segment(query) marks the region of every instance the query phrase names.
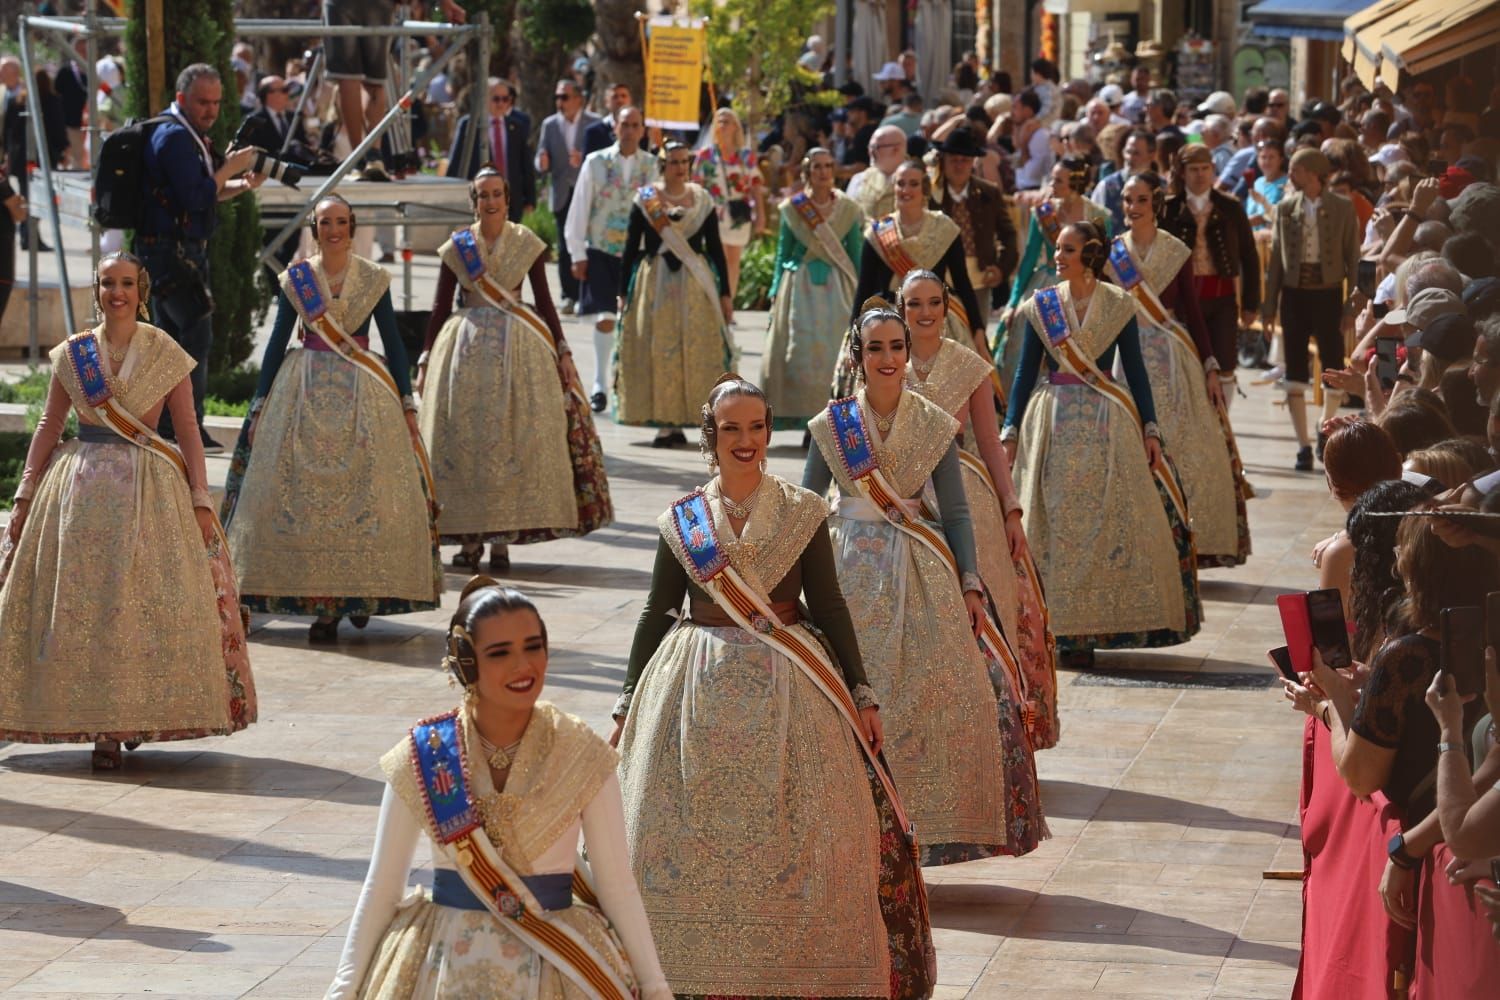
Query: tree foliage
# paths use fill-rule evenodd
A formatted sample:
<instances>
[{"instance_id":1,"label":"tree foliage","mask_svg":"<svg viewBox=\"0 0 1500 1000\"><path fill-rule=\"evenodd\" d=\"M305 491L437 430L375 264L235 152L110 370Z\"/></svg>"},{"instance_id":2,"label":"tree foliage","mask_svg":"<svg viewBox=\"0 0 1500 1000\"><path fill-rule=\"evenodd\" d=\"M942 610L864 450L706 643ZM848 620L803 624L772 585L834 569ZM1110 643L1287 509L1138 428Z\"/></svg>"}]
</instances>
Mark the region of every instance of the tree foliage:
<instances>
[{"instance_id":1,"label":"tree foliage","mask_svg":"<svg viewBox=\"0 0 1500 1000\"><path fill-rule=\"evenodd\" d=\"M691 7L693 14L708 17L708 44L709 62L717 89L732 91L736 108L747 120L747 128L753 130L761 119L777 116L792 99L792 82L797 78L797 60L806 39L816 24L833 12L833 0L692 0Z\"/></svg>"},{"instance_id":2,"label":"tree foliage","mask_svg":"<svg viewBox=\"0 0 1500 1000\"><path fill-rule=\"evenodd\" d=\"M233 370L253 352L255 328L269 301L266 288L256 282L256 260L263 244L257 203L253 195L243 195L218 205L218 226L209 247L214 313L214 340L210 366L213 371ZM161 104L169 102L178 72L194 62L207 62L217 68L225 84L220 116L210 134L217 151L226 150L241 121L232 62L234 0L163 0L166 90ZM129 117L146 116L162 109L149 107L144 0L127 0L125 58L132 71L127 79L126 107Z\"/></svg>"}]
</instances>

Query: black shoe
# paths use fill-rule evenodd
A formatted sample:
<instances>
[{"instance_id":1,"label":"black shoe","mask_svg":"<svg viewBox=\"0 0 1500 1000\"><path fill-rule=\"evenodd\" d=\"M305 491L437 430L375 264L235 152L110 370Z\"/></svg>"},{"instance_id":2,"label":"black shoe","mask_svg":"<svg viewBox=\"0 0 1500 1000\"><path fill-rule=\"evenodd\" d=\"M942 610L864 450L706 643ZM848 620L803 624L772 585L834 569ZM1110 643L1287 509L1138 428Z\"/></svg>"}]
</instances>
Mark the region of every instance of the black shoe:
<instances>
[{"instance_id":1,"label":"black shoe","mask_svg":"<svg viewBox=\"0 0 1500 1000\"><path fill-rule=\"evenodd\" d=\"M309 644L332 644L337 642L338 618L328 622L316 621L309 628Z\"/></svg>"},{"instance_id":2,"label":"black shoe","mask_svg":"<svg viewBox=\"0 0 1500 1000\"><path fill-rule=\"evenodd\" d=\"M676 429L671 433L667 439L669 446L684 445L688 443L685 433L680 429Z\"/></svg>"},{"instance_id":3,"label":"black shoe","mask_svg":"<svg viewBox=\"0 0 1500 1000\"><path fill-rule=\"evenodd\" d=\"M493 574L502 574L508 572L511 568L511 561L507 550L502 550L497 553L492 545L491 554L488 565L489 571Z\"/></svg>"},{"instance_id":4,"label":"black shoe","mask_svg":"<svg viewBox=\"0 0 1500 1000\"><path fill-rule=\"evenodd\" d=\"M206 455L216 455L224 453L225 449L224 446L209 436L205 429L200 431L203 450Z\"/></svg>"},{"instance_id":5,"label":"black shoe","mask_svg":"<svg viewBox=\"0 0 1500 1000\"><path fill-rule=\"evenodd\" d=\"M1310 446L1302 446L1298 451L1294 467L1294 471L1305 472L1309 472L1313 471L1313 448Z\"/></svg>"},{"instance_id":6,"label":"black shoe","mask_svg":"<svg viewBox=\"0 0 1500 1000\"><path fill-rule=\"evenodd\" d=\"M607 401L605 393L601 391L593 393L590 399L591 410L596 413L601 413L606 409Z\"/></svg>"},{"instance_id":7,"label":"black shoe","mask_svg":"<svg viewBox=\"0 0 1500 1000\"><path fill-rule=\"evenodd\" d=\"M450 567L457 571L466 572L472 575L478 574L483 552L483 545L476 549L461 548L453 557Z\"/></svg>"},{"instance_id":8,"label":"black shoe","mask_svg":"<svg viewBox=\"0 0 1500 1000\"><path fill-rule=\"evenodd\" d=\"M673 446L674 442L672 435L666 436L658 436L653 438L650 443L650 447L655 448L669 448Z\"/></svg>"},{"instance_id":9,"label":"black shoe","mask_svg":"<svg viewBox=\"0 0 1500 1000\"><path fill-rule=\"evenodd\" d=\"M350 624L357 629L363 629L368 625L370 618L368 615L349 615Z\"/></svg>"}]
</instances>

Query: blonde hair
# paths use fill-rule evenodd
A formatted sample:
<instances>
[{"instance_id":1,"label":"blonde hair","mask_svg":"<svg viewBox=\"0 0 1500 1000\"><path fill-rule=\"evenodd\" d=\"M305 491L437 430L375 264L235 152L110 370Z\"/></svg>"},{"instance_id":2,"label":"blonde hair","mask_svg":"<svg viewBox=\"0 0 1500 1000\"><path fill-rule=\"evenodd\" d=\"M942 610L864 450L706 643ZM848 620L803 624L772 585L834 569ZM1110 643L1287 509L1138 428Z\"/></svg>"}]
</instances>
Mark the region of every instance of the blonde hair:
<instances>
[{"instance_id":1,"label":"blonde hair","mask_svg":"<svg viewBox=\"0 0 1500 1000\"><path fill-rule=\"evenodd\" d=\"M732 108L725 107L714 111L713 122L716 127L722 116L732 123L738 138L734 143L731 152L736 152L742 147L746 145L746 134L742 121ZM717 139L711 138L711 142L717 144Z\"/></svg>"}]
</instances>

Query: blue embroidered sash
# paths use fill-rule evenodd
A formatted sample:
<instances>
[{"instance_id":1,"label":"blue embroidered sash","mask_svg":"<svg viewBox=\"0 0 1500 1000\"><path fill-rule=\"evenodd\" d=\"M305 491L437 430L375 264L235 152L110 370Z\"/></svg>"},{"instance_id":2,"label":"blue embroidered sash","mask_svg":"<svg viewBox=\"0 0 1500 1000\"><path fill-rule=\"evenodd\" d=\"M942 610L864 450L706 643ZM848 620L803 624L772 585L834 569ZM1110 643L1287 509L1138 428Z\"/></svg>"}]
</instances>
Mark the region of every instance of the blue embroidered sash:
<instances>
[{"instance_id":1,"label":"blue embroidered sash","mask_svg":"<svg viewBox=\"0 0 1500 1000\"><path fill-rule=\"evenodd\" d=\"M304 318L310 322L320 319L327 310L327 305L318 286L311 262L304 260L290 266L287 271L290 282L301 305Z\"/></svg>"},{"instance_id":2,"label":"blue embroidered sash","mask_svg":"<svg viewBox=\"0 0 1500 1000\"><path fill-rule=\"evenodd\" d=\"M1145 279L1137 268L1130 252L1121 236L1112 242L1109 254L1109 261L1113 268L1120 285L1127 290L1131 290Z\"/></svg>"},{"instance_id":3,"label":"blue embroidered sash","mask_svg":"<svg viewBox=\"0 0 1500 1000\"><path fill-rule=\"evenodd\" d=\"M456 711L422 721L412 728L413 760L423 797L433 829L442 843L449 844L482 826L482 821L473 803L467 785Z\"/></svg>"},{"instance_id":4,"label":"blue embroidered sash","mask_svg":"<svg viewBox=\"0 0 1500 1000\"><path fill-rule=\"evenodd\" d=\"M832 402L829 406L829 416L834 442L851 479L860 480L879 467L864 421L858 398L850 397Z\"/></svg>"},{"instance_id":5,"label":"blue embroidered sash","mask_svg":"<svg viewBox=\"0 0 1500 1000\"><path fill-rule=\"evenodd\" d=\"M1036 292L1035 297L1037 311L1043 325L1045 334L1055 348L1072 337L1060 295L1055 285Z\"/></svg>"},{"instance_id":6,"label":"blue embroidered sash","mask_svg":"<svg viewBox=\"0 0 1500 1000\"><path fill-rule=\"evenodd\" d=\"M700 583L705 583L719 574L729 565L729 558L719 544L705 494L699 489L673 503L671 510L672 523L692 564L690 568Z\"/></svg>"},{"instance_id":7,"label":"blue embroidered sash","mask_svg":"<svg viewBox=\"0 0 1500 1000\"><path fill-rule=\"evenodd\" d=\"M91 336L78 336L67 341L67 351L76 375L89 404L97 407L113 396L105 377L96 339Z\"/></svg>"},{"instance_id":8,"label":"blue embroidered sash","mask_svg":"<svg viewBox=\"0 0 1500 1000\"><path fill-rule=\"evenodd\" d=\"M452 240L455 248L471 282L476 281L486 270L482 255L472 229L466 227L452 233Z\"/></svg>"}]
</instances>

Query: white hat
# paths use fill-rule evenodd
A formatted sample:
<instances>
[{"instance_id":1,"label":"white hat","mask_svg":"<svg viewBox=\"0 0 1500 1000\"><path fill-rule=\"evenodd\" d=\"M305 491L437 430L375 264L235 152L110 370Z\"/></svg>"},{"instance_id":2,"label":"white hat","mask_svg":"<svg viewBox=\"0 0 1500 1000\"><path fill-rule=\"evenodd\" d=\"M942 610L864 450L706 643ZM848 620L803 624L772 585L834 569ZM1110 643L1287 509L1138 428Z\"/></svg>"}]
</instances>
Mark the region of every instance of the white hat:
<instances>
[{"instance_id":1,"label":"white hat","mask_svg":"<svg viewBox=\"0 0 1500 1000\"><path fill-rule=\"evenodd\" d=\"M1210 94L1197 108L1198 113L1204 115L1212 113L1225 115L1232 118L1236 115L1238 108L1237 103L1232 94L1224 91L1217 91Z\"/></svg>"},{"instance_id":2,"label":"white hat","mask_svg":"<svg viewBox=\"0 0 1500 1000\"><path fill-rule=\"evenodd\" d=\"M901 80L906 80L906 74L899 63L892 61L884 64L872 79L878 82L883 82Z\"/></svg>"},{"instance_id":3,"label":"white hat","mask_svg":"<svg viewBox=\"0 0 1500 1000\"><path fill-rule=\"evenodd\" d=\"M1124 91L1119 85L1111 83L1105 85L1098 91L1097 96L1112 108L1118 107L1123 103L1124 95Z\"/></svg>"},{"instance_id":4,"label":"white hat","mask_svg":"<svg viewBox=\"0 0 1500 1000\"><path fill-rule=\"evenodd\" d=\"M1406 162L1410 160L1404 149L1398 143L1388 143L1380 148L1377 152L1369 156L1370 162L1377 163L1388 169L1398 162Z\"/></svg>"}]
</instances>

